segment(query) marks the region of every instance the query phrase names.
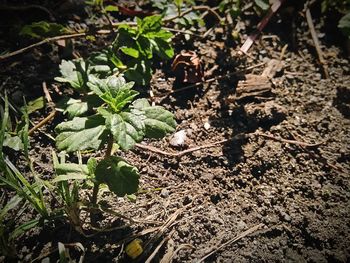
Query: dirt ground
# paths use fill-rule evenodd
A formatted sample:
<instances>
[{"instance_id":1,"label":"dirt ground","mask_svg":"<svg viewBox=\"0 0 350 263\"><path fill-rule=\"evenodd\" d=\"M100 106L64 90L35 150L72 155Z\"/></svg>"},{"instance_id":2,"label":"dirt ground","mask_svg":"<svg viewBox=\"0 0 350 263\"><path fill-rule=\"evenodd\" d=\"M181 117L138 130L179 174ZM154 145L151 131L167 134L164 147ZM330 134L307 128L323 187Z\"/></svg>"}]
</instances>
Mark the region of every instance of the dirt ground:
<instances>
[{"instance_id":1,"label":"dirt ground","mask_svg":"<svg viewBox=\"0 0 350 263\"><path fill-rule=\"evenodd\" d=\"M298 21L294 45L279 14L270 23L263 35L249 51L249 56L239 55L238 48L256 24L245 27L242 19L241 41L232 42L225 28L218 27L205 39L198 39L190 44L179 34L175 37L176 52L184 49L196 51L206 72L211 72L207 79L215 78L197 87L177 91L170 69L170 63L160 64L153 77L150 87L155 96L149 99L174 112L178 124L177 131L184 130L187 136L183 146L171 146L172 135L160 141L146 141L145 145L155 146L157 150L137 148L127 153L117 153L136 165L141 173L140 191L135 202L104 192L100 199L109 203L110 208L134 219L135 223L129 224L126 220L103 215L100 222L101 227L111 222L116 226L128 226L123 229L99 234L88 238L78 234L65 222L57 222L31 231L15 242L20 262L40 261L45 258L58 259L57 242L68 243L80 242L86 250L85 262L130 262L124 251L126 244L137 236L149 247L148 255L137 262L144 262L154 251L153 262L169 262L169 256L175 262L306 262L350 262L350 71L348 57L340 44L330 42L331 36L320 38L330 75L328 79L324 78L305 21ZM59 61L54 49L43 47L1 65L1 78L9 89L16 87L11 95L15 102L23 93L31 98L41 94L41 81L53 82L53 77L57 75ZM31 153L35 158L35 168L45 178L52 176L51 151L55 145L41 132L34 132ZM270 78L262 80L261 76L273 58L279 67ZM257 87L264 81L266 90L252 94L243 89L241 97L237 92L240 87ZM53 128L64 116L59 116L51 123L41 130L55 137ZM51 112L48 108L31 116L37 122ZM177 156L170 155L196 146L206 146L202 149ZM77 40L77 47L83 53L84 42ZM148 89L142 89L142 95L149 97ZM320 26L319 33L330 33ZM254 77L258 79L249 86L249 80ZM54 100L60 96L51 90ZM106 36L101 43L110 41Z\"/></svg>"}]
</instances>

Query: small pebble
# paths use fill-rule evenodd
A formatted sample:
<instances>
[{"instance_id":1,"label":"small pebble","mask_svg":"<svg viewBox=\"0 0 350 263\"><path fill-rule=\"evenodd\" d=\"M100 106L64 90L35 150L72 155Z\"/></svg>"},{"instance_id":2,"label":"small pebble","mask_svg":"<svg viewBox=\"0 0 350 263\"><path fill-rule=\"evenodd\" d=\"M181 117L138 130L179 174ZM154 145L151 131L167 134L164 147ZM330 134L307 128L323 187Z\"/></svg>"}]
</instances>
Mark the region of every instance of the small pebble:
<instances>
[{"instance_id":1,"label":"small pebble","mask_svg":"<svg viewBox=\"0 0 350 263\"><path fill-rule=\"evenodd\" d=\"M176 132L171 139L169 143L171 144L169 145L176 146L183 146L185 143L186 138L187 138L186 132L185 130L181 130L177 132Z\"/></svg>"},{"instance_id":2,"label":"small pebble","mask_svg":"<svg viewBox=\"0 0 350 263\"><path fill-rule=\"evenodd\" d=\"M165 188L164 187L161 191L160 196L164 198L170 197L169 196L169 190Z\"/></svg>"}]
</instances>

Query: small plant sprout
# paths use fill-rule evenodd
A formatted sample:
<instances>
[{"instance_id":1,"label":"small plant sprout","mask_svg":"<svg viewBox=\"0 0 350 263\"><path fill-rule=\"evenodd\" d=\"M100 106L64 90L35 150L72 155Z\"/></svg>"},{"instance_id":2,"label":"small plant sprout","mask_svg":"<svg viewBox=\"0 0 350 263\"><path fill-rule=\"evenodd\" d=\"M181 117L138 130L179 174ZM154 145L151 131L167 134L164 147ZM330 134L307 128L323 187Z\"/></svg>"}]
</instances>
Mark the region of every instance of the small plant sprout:
<instances>
[{"instance_id":1,"label":"small plant sprout","mask_svg":"<svg viewBox=\"0 0 350 263\"><path fill-rule=\"evenodd\" d=\"M92 76L88 85L91 92L97 96L101 101L101 106L97 107L93 113L85 117L75 117L71 120L57 125L55 129L58 134L56 141L57 148L62 151L71 152L82 150L92 149L96 150L106 148L104 159L98 162L93 157L88 161L85 173L89 175L94 184L93 194L91 200L93 204L97 204L98 189L101 184L106 184L112 192L121 197L126 195L135 193L138 189L139 175L137 168L130 164L121 157L111 156L112 147L114 143L122 150L127 151L134 147L136 143L141 142L145 137L150 138L163 138L166 134L174 131L176 124L173 114L166 110L160 106L151 106L146 99L134 99L139 93L132 89L134 83L125 81L123 77L112 76L106 79L100 79Z\"/></svg>"},{"instance_id":2,"label":"small plant sprout","mask_svg":"<svg viewBox=\"0 0 350 263\"><path fill-rule=\"evenodd\" d=\"M171 32L162 28L162 17L159 15L154 15L141 19L137 18L137 25L135 28L125 24L118 27L118 35L112 46L117 50L117 51L122 60L127 67L124 73L126 78L129 80L134 80L136 83L144 85L148 84L151 78L152 73L151 64L151 60L155 54L161 59L166 60L172 58L174 55L174 51L171 45L171 39L173 35Z\"/></svg>"}]
</instances>

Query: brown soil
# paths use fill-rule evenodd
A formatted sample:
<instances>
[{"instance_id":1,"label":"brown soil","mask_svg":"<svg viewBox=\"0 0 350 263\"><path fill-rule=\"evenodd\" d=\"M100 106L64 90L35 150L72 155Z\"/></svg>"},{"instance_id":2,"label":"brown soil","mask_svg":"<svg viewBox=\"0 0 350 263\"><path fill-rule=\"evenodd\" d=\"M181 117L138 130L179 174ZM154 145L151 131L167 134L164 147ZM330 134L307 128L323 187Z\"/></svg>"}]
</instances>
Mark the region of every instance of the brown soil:
<instances>
[{"instance_id":1,"label":"brown soil","mask_svg":"<svg viewBox=\"0 0 350 263\"><path fill-rule=\"evenodd\" d=\"M261 75L267 64L258 66L246 72L208 83L196 88L183 90L161 99L162 94L174 90L174 79L169 73L170 65L166 64L156 71L150 87L156 96L154 100L174 112L178 124L177 131L186 130L187 138L184 146L176 147L170 145L171 135L160 141L147 141L145 145L151 145L168 152L177 152L197 146L206 145L228 139L224 143L175 157L139 148L127 153L117 153L136 165L141 173L141 190L135 203L106 192L99 199L108 203L112 209L138 221L124 229L99 234L89 238L80 235L63 222L33 230L16 242L19 260L28 262L38 257L58 259L57 242L68 243L80 242L86 249L85 262L131 262L124 252L125 244L132 239L131 234L139 234L145 245L152 240L147 256L138 260L143 263L161 242L165 242L153 258L153 262L167 262L161 260L175 251L173 262L196 262L216 249L204 262L350 262L350 256L350 98L349 61L338 47L325 41L324 49L330 74L330 79L323 78L305 22L298 24L297 41L294 51L289 48L293 45L276 32L284 32L283 25L274 22L249 52L250 56L239 57L236 45L226 39L226 32L215 32L206 40L197 39L191 48L198 53L206 71L218 65L211 78L268 62L272 59L279 59L284 45L289 43L282 59L283 67L267 83L271 90L239 99L234 98L237 84L249 74ZM56 59L48 60L48 54L36 61L28 54L18 60L19 65L12 65L10 71L21 72L13 77L8 68L1 68L2 73L10 76L8 86L21 85L15 91L27 93L26 89L41 91L40 84L45 80L51 82L57 71ZM50 150L55 146L40 131L33 135L31 155L35 157L35 168L46 178L52 175ZM107 225L111 219L114 226L126 225L128 221L103 215L99 225ZM42 130L54 136L53 127L63 118L59 116ZM259 228L236 241L232 240L258 224ZM177 51L189 46L180 44L181 34L177 39ZM32 117L38 120L48 115L48 110ZM47 71L43 62L51 64L52 70ZM164 225L169 220L162 233L156 227ZM230 240L234 241L220 248L222 244ZM298 142L315 144L310 146ZM30 82L24 80L32 78Z\"/></svg>"}]
</instances>

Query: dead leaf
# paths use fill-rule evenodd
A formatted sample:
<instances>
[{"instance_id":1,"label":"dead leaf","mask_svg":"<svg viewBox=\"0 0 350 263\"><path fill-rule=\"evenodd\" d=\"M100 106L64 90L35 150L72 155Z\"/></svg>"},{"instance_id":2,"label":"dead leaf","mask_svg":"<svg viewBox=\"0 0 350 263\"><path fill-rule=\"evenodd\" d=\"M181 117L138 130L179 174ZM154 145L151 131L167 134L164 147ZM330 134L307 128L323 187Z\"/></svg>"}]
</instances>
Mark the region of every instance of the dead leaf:
<instances>
[{"instance_id":1,"label":"dead leaf","mask_svg":"<svg viewBox=\"0 0 350 263\"><path fill-rule=\"evenodd\" d=\"M172 64L172 70L176 76L176 77L179 82L188 83L195 83L203 81L204 76L203 67L202 67L200 59L197 54L193 51L182 51L181 53L176 56Z\"/></svg>"},{"instance_id":2,"label":"dead leaf","mask_svg":"<svg viewBox=\"0 0 350 263\"><path fill-rule=\"evenodd\" d=\"M118 8L120 13L127 16L132 16L144 17L154 15L152 14L154 13L141 10L137 10L126 7L119 5L117 5Z\"/></svg>"},{"instance_id":3,"label":"dead leaf","mask_svg":"<svg viewBox=\"0 0 350 263\"><path fill-rule=\"evenodd\" d=\"M283 70L284 64L282 61L275 59L271 59L267 64L267 65L263 72L261 76L265 76L271 79L276 75L276 73L280 72Z\"/></svg>"}]
</instances>

